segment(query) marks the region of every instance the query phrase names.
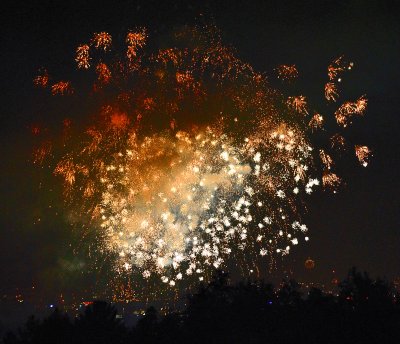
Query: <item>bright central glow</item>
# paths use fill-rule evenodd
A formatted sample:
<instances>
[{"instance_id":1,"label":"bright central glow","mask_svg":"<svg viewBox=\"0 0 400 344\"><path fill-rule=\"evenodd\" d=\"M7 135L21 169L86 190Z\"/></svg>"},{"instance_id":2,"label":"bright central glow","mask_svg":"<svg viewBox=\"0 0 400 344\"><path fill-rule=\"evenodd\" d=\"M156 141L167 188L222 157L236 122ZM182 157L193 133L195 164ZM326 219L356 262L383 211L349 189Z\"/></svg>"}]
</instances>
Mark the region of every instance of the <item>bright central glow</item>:
<instances>
[{"instance_id":1,"label":"bright central glow","mask_svg":"<svg viewBox=\"0 0 400 344\"><path fill-rule=\"evenodd\" d=\"M273 219L281 225L285 224L295 236L298 228L287 222L285 212L275 209L272 199L286 199L286 193L282 188L293 189L293 185L300 185L304 182L295 178L302 161L309 158L309 151L302 141L291 138L291 149L285 149L289 135L271 133L269 141L272 147L278 147L279 154L274 153L272 162L256 150L256 137L250 137L236 147L226 135L217 135L210 128L195 137L180 131L174 137L156 135L146 138L141 142L131 139L124 153L117 154L113 162L105 167L101 179L104 189L101 202L102 224L108 249L118 252L122 266L139 268L146 279L154 272L160 275L165 283L181 279L183 275L198 274L200 279L205 268L211 266L217 268L224 262L235 247L259 246L257 250L261 256L272 250L285 254L289 253L290 245L296 245L299 241L290 234L286 235L287 240L276 239L272 233ZM261 200L271 196L271 204L264 207ZM315 183L310 180L305 186L304 191L310 190ZM272 190L278 186L282 187L272 195ZM274 172L276 168L280 171L279 176ZM274 178L277 185L270 184Z\"/></svg>"}]
</instances>

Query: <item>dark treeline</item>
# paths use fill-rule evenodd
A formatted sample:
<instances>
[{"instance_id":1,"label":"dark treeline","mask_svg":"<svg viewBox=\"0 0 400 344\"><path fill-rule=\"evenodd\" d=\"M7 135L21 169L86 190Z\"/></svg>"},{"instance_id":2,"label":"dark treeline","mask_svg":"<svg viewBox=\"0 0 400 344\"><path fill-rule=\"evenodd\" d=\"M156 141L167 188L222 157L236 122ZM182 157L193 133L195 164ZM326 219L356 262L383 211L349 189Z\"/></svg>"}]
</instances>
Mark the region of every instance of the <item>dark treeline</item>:
<instances>
[{"instance_id":1,"label":"dark treeline","mask_svg":"<svg viewBox=\"0 0 400 344\"><path fill-rule=\"evenodd\" d=\"M230 285L226 274L219 272L208 285L201 285L196 293L188 296L187 305L184 310L160 317L154 308L150 307L134 328L128 328L116 317L117 311L112 305L102 301L97 301L87 307L83 313L73 321L66 315L57 310L41 322L33 317L29 318L25 325L15 333L10 332L3 339L4 344L97 343L232 343L400 343L400 301L399 296L386 281L372 279L365 273L352 269L345 280L339 284L339 292L337 296L326 294L317 289L311 289L307 295L302 295L298 284L292 280L284 282L277 291L272 285L257 281Z\"/></svg>"}]
</instances>

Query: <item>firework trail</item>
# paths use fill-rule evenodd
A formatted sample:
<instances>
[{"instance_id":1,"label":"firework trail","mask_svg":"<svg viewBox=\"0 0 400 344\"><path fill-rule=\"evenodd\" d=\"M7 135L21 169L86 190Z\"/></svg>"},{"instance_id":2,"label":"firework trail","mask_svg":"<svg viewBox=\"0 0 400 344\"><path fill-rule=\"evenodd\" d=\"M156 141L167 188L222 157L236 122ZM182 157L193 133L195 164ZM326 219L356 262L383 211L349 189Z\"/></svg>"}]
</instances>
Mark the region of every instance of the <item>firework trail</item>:
<instances>
[{"instance_id":1,"label":"firework trail","mask_svg":"<svg viewBox=\"0 0 400 344\"><path fill-rule=\"evenodd\" d=\"M149 35L145 29L127 32L123 54L114 53L112 36L105 32L96 33L90 41L76 48L77 69L94 70L91 96L96 98L97 113L87 126L79 130L69 118L63 121L63 143L58 151L37 127L34 133L41 140L34 153L34 163L53 165L53 173L62 178L66 203L78 205L82 212L90 214L97 238L98 250L115 257L114 268L118 274L134 274L144 279L156 278L172 287L184 279L206 280L213 269L226 266L227 262L245 256L253 263L261 256L268 260L289 253L292 247L309 239L307 226L301 222L307 196L321 184L328 189L337 190L341 180L334 171L333 152L343 149L347 143L340 133L332 134L328 148L314 147L311 134L324 130L324 117L309 104L303 95L287 96L271 87L265 77L237 58L233 49L224 45L215 27L187 28L174 34L171 46L160 49L148 48ZM339 57L328 68L328 81L324 87L327 102L338 102L340 75L354 67ZM46 89L54 96L75 97L78 92L71 81L53 82L45 69L33 80L36 86ZM332 114L341 129L349 125L353 116L364 114L368 100L363 96L354 102L345 102ZM299 76L296 66L282 65L276 69L280 81L292 83ZM356 155L362 165L367 166L369 147L355 145Z\"/></svg>"}]
</instances>

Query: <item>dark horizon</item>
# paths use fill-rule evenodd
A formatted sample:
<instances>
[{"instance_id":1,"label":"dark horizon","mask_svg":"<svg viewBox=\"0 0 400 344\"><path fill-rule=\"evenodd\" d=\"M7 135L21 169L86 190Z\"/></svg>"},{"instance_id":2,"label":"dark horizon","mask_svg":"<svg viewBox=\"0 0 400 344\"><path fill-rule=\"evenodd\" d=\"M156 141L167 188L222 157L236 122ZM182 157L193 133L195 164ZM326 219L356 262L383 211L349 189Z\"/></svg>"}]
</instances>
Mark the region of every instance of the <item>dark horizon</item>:
<instances>
[{"instance_id":1,"label":"dark horizon","mask_svg":"<svg viewBox=\"0 0 400 344\"><path fill-rule=\"evenodd\" d=\"M185 343L218 343L222 342L235 343L322 343L398 343L399 339L398 327L400 319L400 294L384 281L371 279L366 275L353 269L339 286L337 293L333 294L325 293L316 288L310 288L306 294L294 280L284 281L276 290L272 285L257 281L251 281L235 284L229 283L229 276L221 272L217 273L209 283L202 285L187 295L186 302L178 307L174 304L131 307L132 304L111 303L98 300L81 305L75 309L67 309L63 306L52 305L50 312L30 317L17 330L7 331L3 338L3 344L84 343Z\"/></svg>"}]
</instances>

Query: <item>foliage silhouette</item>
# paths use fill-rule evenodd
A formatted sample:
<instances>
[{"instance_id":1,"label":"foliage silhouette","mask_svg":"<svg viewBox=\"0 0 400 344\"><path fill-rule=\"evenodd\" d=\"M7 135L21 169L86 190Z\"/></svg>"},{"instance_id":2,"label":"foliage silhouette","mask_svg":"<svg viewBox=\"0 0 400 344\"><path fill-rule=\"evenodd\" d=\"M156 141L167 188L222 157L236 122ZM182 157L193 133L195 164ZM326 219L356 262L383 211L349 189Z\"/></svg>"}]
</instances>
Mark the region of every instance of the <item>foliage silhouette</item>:
<instances>
[{"instance_id":1,"label":"foliage silhouette","mask_svg":"<svg viewBox=\"0 0 400 344\"><path fill-rule=\"evenodd\" d=\"M362 273L352 268L344 281L340 283L338 296L327 294L316 288L310 289L306 296L301 293L300 285L292 280L284 281L276 291L272 285L259 281L250 280L234 285L230 284L228 275L219 271L209 284L201 284L195 294L188 295L186 309L160 317L155 308L150 307L133 328L129 329L116 318L117 310L107 302L97 301L91 305L73 322L64 314L57 310L43 321L30 317L22 329L15 333L8 333L3 339L3 344L92 343L259 343L275 343L279 344L294 343L400 343L400 305L398 297L389 283L380 279L373 280L366 273Z\"/></svg>"},{"instance_id":2,"label":"foliage silhouette","mask_svg":"<svg viewBox=\"0 0 400 344\"><path fill-rule=\"evenodd\" d=\"M75 342L84 344L91 343L95 344L122 343L124 339L126 330L120 320L116 318L117 310L112 306L106 302L102 301L95 301L93 304L87 307L82 315L76 320L75 325L76 332L75 337Z\"/></svg>"}]
</instances>

